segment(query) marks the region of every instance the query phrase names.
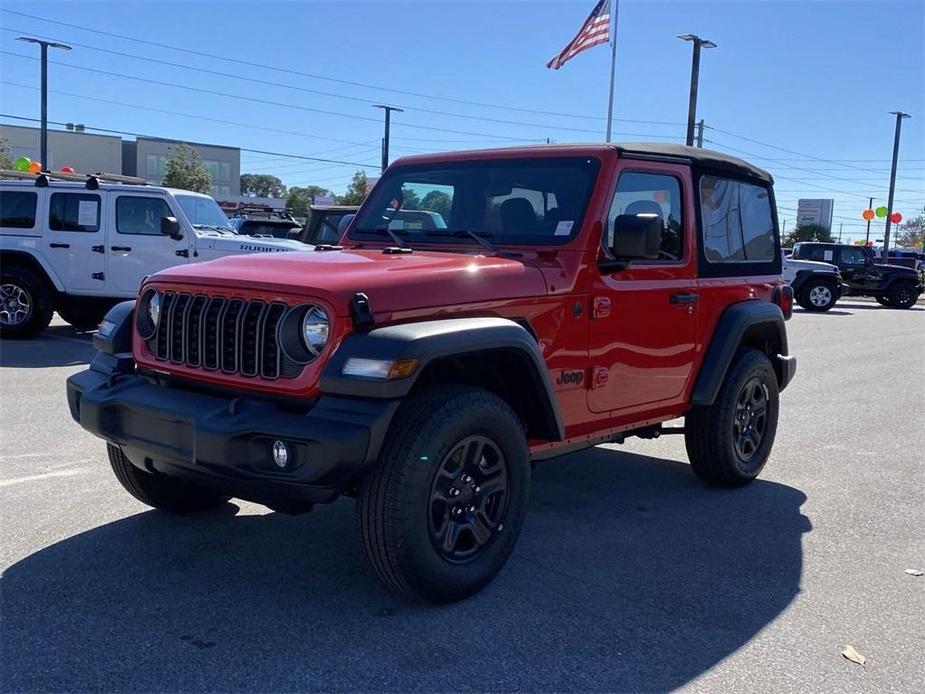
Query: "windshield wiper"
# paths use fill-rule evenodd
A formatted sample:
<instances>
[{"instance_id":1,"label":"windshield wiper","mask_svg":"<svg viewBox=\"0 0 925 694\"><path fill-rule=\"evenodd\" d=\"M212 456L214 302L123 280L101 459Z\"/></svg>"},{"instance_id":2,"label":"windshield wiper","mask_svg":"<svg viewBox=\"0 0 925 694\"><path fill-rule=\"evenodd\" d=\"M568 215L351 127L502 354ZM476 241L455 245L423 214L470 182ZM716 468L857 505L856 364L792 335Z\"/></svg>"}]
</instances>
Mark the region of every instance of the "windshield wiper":
<instances>
[{"instance_id":1,"label":"windshield wiper","mask_svg":"<svg viewBox=\"0 0 925 694\"><path fill-rule=\"evenodd\" d=\"M459 230L428 230L423 232L425 236L447 236L457 238L463 238L468 237L474 240L481 246L493 254L497 254L500 252L484 237L490 237L494 235L489 232L476 232L469 229L461 229Z\"/></svg>"},{"instance_id":2,"label":"windshield wiper","mask_svg":"<svg viewBox=\"0 0 925 694\"><path fill-rule=\"evenodd\" d=\"M386 227L370 229L359 228L352 230L355 232L373 234L384 236L388 235L396 244L399 248L409 248L409 246L404 243L400 237L397 231L394 231ZM406 230L402 234L407 235Z\"/></svg>"}]
</instances>

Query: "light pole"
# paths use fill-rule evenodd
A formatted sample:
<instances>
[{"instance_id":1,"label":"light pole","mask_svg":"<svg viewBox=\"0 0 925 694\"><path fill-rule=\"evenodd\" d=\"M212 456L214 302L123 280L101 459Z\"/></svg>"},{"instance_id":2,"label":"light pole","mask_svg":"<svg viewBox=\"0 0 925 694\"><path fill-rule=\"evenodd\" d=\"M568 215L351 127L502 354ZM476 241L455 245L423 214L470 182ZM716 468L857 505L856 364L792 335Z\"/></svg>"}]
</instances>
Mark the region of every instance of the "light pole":
<instances>
[{"instance_id":1,"label":"light pole","mask_svg":"<svg viewBox=\"0 0 925 694\"><path fill-rule=\"evenodd\" d=\"M71 50L71 47L65 44L28 37L22 36L15 39L17 40L40 45L41 55L41 120L40 143L40 158L42 167L48 170L50 165L47 158L47 96L48 92L47 85L47 55L49 47L67 50Z\"/></svg>"},{"instance_id":2,"label":"light pole","mask_svg":"<svg viewBox=\"0 0 925 694\"><path fill-rule=\"evenodd\" d=\"M381 174L387 168L389 161L390 124L390 116L392 111L403 112L403 109L396 107L385 105L377 104L372 107L383 109L385 117L384 122L384 136L382 141L381 160Z\"/></svg>"},{"instance_id":3,"label":"light pole","mask_svg":"<svg viewBox=\"0 0 925 694\"><path fill-rule=\"evenodd\" d=\"M695 138L695 128L697 97L699 80L699 72L701 48L713 48L717 47L715 43L692 34L684 34L677 37L683 40L693 42L693 50L689 104L687 128L686 141L687 146L693 146Z\"/></svg>"},{"instance_id":4,"label":"light pole","mask_svg":"<svg viewBox=\"0 0 925 694\"><path fill-rule=\"evenodd\" d=\"M867 224L865 240L865 246L869 245L870 237L870 229L871 219L867 219ZM870 197L869 200L868 210L872 210L873 197Z\"/></svg>"},{"instance_id":5,"label":"light pole","mask_svg":"<svg viewBox=\"0 0 925 694\"><path fill-rule=\"evenodd\" d=\"M890 113L896 116L896 121L892 159L892 164L888 198L887 213L884 236L884 263L889 263L889 253L891 222L891 216L893 212L893 207L899 148L902 120L906 118L911 118L910 115L901 111L892 112Z\"/></svg>"}]
</instances>

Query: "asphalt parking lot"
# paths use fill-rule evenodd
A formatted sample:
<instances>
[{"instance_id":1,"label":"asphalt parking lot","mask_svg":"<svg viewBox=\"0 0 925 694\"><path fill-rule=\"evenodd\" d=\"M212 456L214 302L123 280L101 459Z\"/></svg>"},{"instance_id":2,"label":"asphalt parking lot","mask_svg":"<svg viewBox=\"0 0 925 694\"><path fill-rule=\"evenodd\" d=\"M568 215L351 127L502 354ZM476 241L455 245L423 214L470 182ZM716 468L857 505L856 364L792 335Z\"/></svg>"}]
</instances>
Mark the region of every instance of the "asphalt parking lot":
<instances>
[{"instance_id":1,"label":"asphalt parking lot","mask_svg":"<svg viewBox=\"0 0 925 694\"><path fill-rule=\"evenodd\" d=\"M364 562L349 499L294 518L240 501L199 517L171 517L149 510L123 492L110 472L102 444L71 422L64 397L64 380L92 357L89 338L58 322L41 340L0 345L0 511L2 584L2 689L6 691L352 690L699 691L921 691L925 676L925 579L905 572L925 565L925 306L899 312L864 302L843 301L827 315L797 313L789 325L792 352L800 359L797 378L784 394L777 443L763 478L744 489L724 492L703 487L688 469L681 436L599 448L541 464L535 472L530 518L511 562L487 591L461 604L435 608L407 604L377 584ZM867 657L863 667L839 655L847 643Z\"/></svg>"}]
</instances>

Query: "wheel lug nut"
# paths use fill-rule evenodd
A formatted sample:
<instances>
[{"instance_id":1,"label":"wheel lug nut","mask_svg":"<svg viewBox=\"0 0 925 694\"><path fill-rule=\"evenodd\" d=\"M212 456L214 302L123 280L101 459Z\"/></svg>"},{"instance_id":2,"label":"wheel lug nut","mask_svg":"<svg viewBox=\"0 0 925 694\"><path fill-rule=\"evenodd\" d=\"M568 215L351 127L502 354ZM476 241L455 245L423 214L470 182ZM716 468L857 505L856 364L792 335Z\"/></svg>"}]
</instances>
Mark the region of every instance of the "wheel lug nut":
<instances>
[{"instance_id":1,"label":"wheel lug nut","mask_svg":"<svg viewBox=\"0 0 925 694\"><path fill-rule=\"evenodd\" d=\"M455 487L451 487L449 490L449 494L451 497L455 497L459 495L459 490Z\"/></svg>"},{"instance_id":2,"label":"wheel lug nut","mask_svg":"<svg viewBox=\"0 0 925 694\"><path fill-rule=\"evenodd\" d=\"M457 507L452 510L452 514L453 516L457 516L461 515L462 511L462 509Z\"/></svg>"},{"instance_id":3,"label":"wheel lug nut","mask_svg":"<svg viewBox=\"0 0 925 694\"><path fill-rule=\"evenodd\" d=\"M481 490L480 486L476 485L473 490L475 493L479 493Z\"/></svg>"},{"instance_id":4,"label":"wheel lug nut","mask_svg":"<svg viewBox=\"0 0 925 694\"><path fill-rule=\"evenodd\" d=\"M475 512L475 506L469 505L471 506L467 507L467 511L471 513Z\"/></svg>"}]
</instances>

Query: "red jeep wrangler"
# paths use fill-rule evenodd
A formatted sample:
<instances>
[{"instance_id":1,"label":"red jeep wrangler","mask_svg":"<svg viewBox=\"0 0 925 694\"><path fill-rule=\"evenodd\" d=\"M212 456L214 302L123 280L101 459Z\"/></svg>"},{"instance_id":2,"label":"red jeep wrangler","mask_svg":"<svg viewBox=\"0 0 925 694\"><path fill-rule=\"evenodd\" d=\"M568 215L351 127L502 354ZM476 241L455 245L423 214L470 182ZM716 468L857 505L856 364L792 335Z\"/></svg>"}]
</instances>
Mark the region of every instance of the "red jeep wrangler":
<instances>
[{"instance_id":1,"label":"red jeep wrangler","mask_svg":"<svg viewBox=\"0 0 925 694\"><path fill-rule=\"evenodd\" d=\"M165 511L199 512L238 496L292 514L345 494L356 497L359 530L371 564L384 583L412 598L436 601L460 600L486 586L510 555L526 517L532 462L634 435L657 436L662 422L682 417L692 471L711 484L734 486L754 480L769 457L778 421L779 395L795 373L784 324L792 309L792 292L781 281L781 256L771 176L740 160L702 149L648 144L547 146L409 157L390 166L348 226L340 246L320 245L311 252L232 257L165 270L145 280L137 301L120 304L109 313L94 341L99 351L89 369L68 379L70 413L85 429L106 440L111 467L126 490L142 502ZM423 210L430 223L418 224L402 210Z\"/></svg>"}]
</instances>

